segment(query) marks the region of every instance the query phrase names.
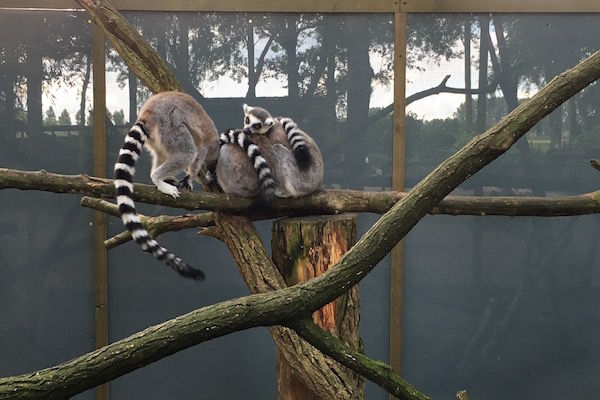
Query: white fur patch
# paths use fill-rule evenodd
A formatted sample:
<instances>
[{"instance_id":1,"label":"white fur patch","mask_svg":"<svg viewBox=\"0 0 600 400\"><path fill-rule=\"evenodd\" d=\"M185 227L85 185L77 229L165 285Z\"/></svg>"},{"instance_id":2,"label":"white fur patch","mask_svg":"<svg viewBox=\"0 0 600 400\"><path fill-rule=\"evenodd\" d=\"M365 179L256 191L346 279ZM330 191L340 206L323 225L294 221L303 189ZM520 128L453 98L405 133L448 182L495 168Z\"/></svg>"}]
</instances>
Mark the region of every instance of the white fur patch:
<instances>
[{"instance_id":1,"label":"white fur patch","mask_svg":"<svg viewBox=\"0 0 600 400\"><path fill-rule=\"evenodd\" d=\"M133 201L129 196L122 195L118 195L116 201L117 199L117 204L125 204L133 208L135 208Z\"/></svg>"},{"instance_id":2,"label":"white fur patch","mask_svg":"<svg viewBox=\"0 0 600 400\"><path fill-rule=\"evenodd\" d=\"M134 159L132 160L136 161L140 158L139 157L138 153L132 151L127 149L120 149L119 154L120 155L118 156L127 154L129 155Z\"/></svg>"},{"instance_id":3,"label":"white fur patch","mask_svg":"<svg viewBox=\"0 0 600 400\"><path fill-rule=\"evenodd\" d=\"M251 157L256 153L254 152L259 152L259 148L255 145L254 144L250 144L248 147L247 153L249 157Z\"/></svg>"},{"instance_id":4,"label":"white fur patch","mask_svg":"<svg viewBox=\"0 0 600 400\"><path fill-rule=\"evenodd\" d=\"M262 163L266 163L266 160L261 156L257 156L254 163L254 168L257 169L259 168Z\"/></svg>"},{"instance_id":5,"label":"white fur patch","mask_svg":"<svg viewBox=\"0 0 600 400\"><path fill-rule=\"evenodd\" d=\"M149 236L148 235L146 231L142 229L138 229L131 232L131 234L132 238L135 240L142 238Z\"/></svg>"},{"instance_id":6,"label":"white fur patch","mask_svg":"<svg viewBox=\"0 0 600 400\"><path fill-rule=\"evenodd\" d=\"M239 146L243 148L243 143L245 139L245 134L241 133L239 133L238 136L238 142L237 142Z\"/></svg>"},{"instance_id":7,"label":"white fur patch","mask_svg":"<svg viewBox=\"0 0 600 400\"><path fill-rule=\"evenodd\" d=\"M134 144L138 149L139 150L141 150L142 144L141 142L134 138L128 135L127 137L126 135L125 142L126 142Z\"/></svg>"},{"instance_id":8,"label":"white fur patch","mask_svg":"<svg viewBox=\"0 0 600 400\"><path fill-rule=\"evenodd\" d=\"M132 191L133 193L133 184L125 180L121 179L118 179L114 181L114 185L116 188L123 187L127 187L131 193Z\"/></svg>"},{"instance_id":9,"label":"white fur patch","mask_svg":"<svg viewBox=\"0 0 600 400\"><path fill-rule=\"evenodd\" d=\"M135 168L127 165L128 164L122 163L116 163L114 168L115 170L115 171L119 169L128 172L132 177L135 173Z\"/></svg>"},{"instance_id":10,"label":"white fur patch","mask_svg":"<svg viewBox=\"0 0 600 400\"><path fill-rule=\"evenodd\" d=\"M123 224L126 224L130 222L135 223L141 223L139 216L135 214L131 213L125 213L121 215L121 217Z\"/></svg>"}]
</instances>

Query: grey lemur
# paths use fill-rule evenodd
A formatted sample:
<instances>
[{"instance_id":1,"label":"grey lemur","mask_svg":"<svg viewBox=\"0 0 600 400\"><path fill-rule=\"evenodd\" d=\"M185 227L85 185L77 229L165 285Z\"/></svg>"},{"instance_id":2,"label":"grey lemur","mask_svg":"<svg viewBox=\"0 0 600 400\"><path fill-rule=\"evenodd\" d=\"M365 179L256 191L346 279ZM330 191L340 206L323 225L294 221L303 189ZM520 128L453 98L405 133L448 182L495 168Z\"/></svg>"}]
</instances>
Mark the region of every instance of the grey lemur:
<instances>
[{"instance_id":1,"label":"grey lemur","mask_svg":"<svg viewBox=\"0 0 600 400\"><path fill-rule=\"evenodd\" d=\"M298 128L290 118L278 117L274 119L266 109L244 105L244 129L229 130L220 135L221 148L216 170L217 179L224 192L249 197L260 196L269 201L273 196L282 197L296 197L310 194L318 189L322 185L324 173L324 164L320 150L312 138Z\"/></svg>"},{"instance_id":2,"label":"grey lemur","mask_svg":"<svg viewBox=\"0 0 600 400\"><path fill-rule=\"evenodd\" d=\"M152 157L151 178L158 190L175 198L179 197L179 191L173 177L184 170L188 175L179 183L186 188L192 189L191 179L197 179L202 166L214 167L219 151L219 142L216 127L204 110L191 96L178 92L164 92L153 96L144 104L135 123L127 135L114 168L114 183L117 193L117 202L123 223L130 232L133 238L142 248L164 262L184 277L200 280L204 279L203 272L188 265L175 255L159 245L155 240L151 239L147 231L143 228L132 199L133 187L132 179L135 172L135 165L143 145L149 151Z\"/></svg>"}]
</instances>

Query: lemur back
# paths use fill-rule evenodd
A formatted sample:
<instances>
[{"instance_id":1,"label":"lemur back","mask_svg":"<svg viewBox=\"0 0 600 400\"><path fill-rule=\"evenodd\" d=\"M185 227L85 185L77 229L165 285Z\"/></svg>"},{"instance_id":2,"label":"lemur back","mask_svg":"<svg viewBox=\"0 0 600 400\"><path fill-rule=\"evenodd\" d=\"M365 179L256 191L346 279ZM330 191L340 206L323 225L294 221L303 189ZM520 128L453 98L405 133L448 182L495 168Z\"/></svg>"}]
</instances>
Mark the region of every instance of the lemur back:
<instances>
[{"instance_id":1,"label":"lemur back","mask_svg":"<svg viewBox=\"0 0 600 400\"><path fill-rule=\"evenodd\" d=\"M321 186L324 173L324 164L320 150L312 138L300 130L290 118L272 118L269 112L259 107L250 107L244 104L244 129L230 130L220 136L222 146L216 171L218 180L225 192L250 197L260 194L264 196L265 188L262 177L270 177L274 182L274 194L278 197L295 197L310 194ZM264 159L265 163L253 163L258 154ZM252 148L245 143L253 143L257 149Z\"/></svg>"},{"instance_id":2,"label":"lemur back","mask_svg":"<svg viewBox=\"0 0 600 400\"><path fill-rule=\"evenodd\" d=\"M149 151L152 157L151 179L160 191L176 198L180 195L174 177L184 170L187 176L179 182L188 189L192 188L191 179L197 179L202 166L210 168L216 163L219 150L219 143L215 125L199 103L187 94L176 92L164 92L153 96L146 102L140 111L138 119L129 132L121 149L114 170L115 185L117 192L117 202L123 223L131 233L133 238L142 248L164 262L184 277L195 279L205 279L202 271L191 267L152 239L142 225L132 200L135 165L143 145Z\"/></svg>"}]
</instances>

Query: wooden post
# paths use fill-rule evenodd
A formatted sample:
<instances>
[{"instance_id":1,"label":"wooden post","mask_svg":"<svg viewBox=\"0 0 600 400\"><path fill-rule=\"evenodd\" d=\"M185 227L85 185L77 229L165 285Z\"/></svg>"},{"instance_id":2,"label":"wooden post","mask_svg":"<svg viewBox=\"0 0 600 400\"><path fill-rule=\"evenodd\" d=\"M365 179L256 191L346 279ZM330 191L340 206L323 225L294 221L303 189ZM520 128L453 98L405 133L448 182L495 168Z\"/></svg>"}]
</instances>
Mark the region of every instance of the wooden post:
<instances>
[{"instance_id":1,"label":"wooden post","mask_svg":"<svg viewBox=\"0 0 600 400\"><path fill-rule=\"evenodd\" d=\"M92 24L92 54L93 76L93 115L94 119L93 128L93 174L97 177L106 177L106 119L105 52L105 38L102 30L97 24ZM108 344L108 293L107 250L103 243L106 239L107 217L105 213L98 211L94 211L93 221L94 231L94 258L95 316L95 347L99 348ZM108 400L108 383L96 387L96 400ZM83 120L86 115L82 115Z\"/></svg>"},{"instance_id":2,"label":"wooden post","mask_svg":"<svg viewBox=\"0 0 600 400\"><path fill-rule=\"evenodd\" d=\"M335 264L346 251L356 242L357 230L357 219L355 215L345 214L333 216L305 217L278 220L274 223L272 239L273 260L282 274L288 286L296 284L322 274ZM362 346L358 331L359 307L358 286L354 286L349 292L313 313L313 320L318 325L356 349ZM278 400L304 400L319 399L296 375L281 353L277 349L278 392ZM364 388L364 379L348 371L356 380L356 387Z\"/></svg>"}]
</instances>

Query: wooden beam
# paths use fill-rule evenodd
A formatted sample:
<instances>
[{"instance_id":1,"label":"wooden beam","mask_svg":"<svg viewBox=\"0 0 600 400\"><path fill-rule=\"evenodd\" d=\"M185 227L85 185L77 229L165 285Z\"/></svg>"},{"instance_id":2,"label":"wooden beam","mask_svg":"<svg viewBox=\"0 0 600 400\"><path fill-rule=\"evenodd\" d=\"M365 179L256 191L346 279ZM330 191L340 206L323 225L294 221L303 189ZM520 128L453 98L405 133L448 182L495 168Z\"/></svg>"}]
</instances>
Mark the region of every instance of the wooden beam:
<instances>
[{"instance_id":1,"label":"wooden beam","mask_svg":"<svg viewBox=\"0 0 600 400\"><path fill-rule=\"evenodd\" d=\"M393 159L392 186L394 190L403 191L405 171L406 116L405 112L406 102L405 90L406 86L406 48L407 40L406 33L407 29L406 22L407 15L403 12L397 12L394 16L394 101L393 124ZM400 241L392 250L391 257L390 309L390 365L400 376L402 364L402 338L403 292L403 245Z\"/></svg>"},{"instance_id":2,"label":"wooden beam","mask_svg":"<svg viewBox=\"0 0 600 400\"><path fill-rule=\"evenodd\" d=\"M267 0L176 0L166 2L162 0L114 0L110 3L120 11L206 11L229 12L315 12L326 13L330 12L341 13L391 13L399 10L399 0L335 0L331 1L307 0L303 1L293 0L280 0L275 2ZM0 0L0 8L30 8L53 9L76 9L81 8L72 0Z\"/></svg>"},{"instance_id":3,"label":"wooden beam","mask_svg":"<svg viewBox=\"0 0 600 400\"><path fill-rule=\"evenodd\" d=\"M92 24L92 44L93 86L93 175L105 178L106 172L106 114L105 97L106 93L105 80L105 38L102 30L97 24ZM96 349L108 345L108 289L107 266L107 252L104 242L106 238L106 214L95 210L93 218L93 238L94 295L95 335L95 345ZM96 387L96 400L108 400L108 383Z\"/></svg>"},{"instance_id":4,"label":"wooden beam","mask_svg":"<svg viewBox=\"0 0 600 400\"><path fill-rule=\"evenodd\" d=\"M318 12L325 13L329 12L350 13L391 13L399 11L410 13L485 12L498 12L521 13L525 12L574 13L600 12L600 2L585 0L463 0L379 0L375 1L363 0L356 1L348 0L337 0L326 2L315 0L298 1L294 0L282 0L275 2L264 0L174 0L167 2L160 0L113 0L113 5L118 9L124 11L206 11L229 12ZM0 0L0 8L79 9L78 5L72 0Z\"/></svg>"},{"instance_id":5,"label":"wooden beam","mask_svg":"<svg viewBox=\"0 0 600 400\"><path fill-rule=\"evenodd\" d=\"M573 13L600 12L600 2L584 0L500 0L401 0L401 11L409 13L445 13L449 12L454 13L468 13L472 12L483 13L491 13L495 12L510 13L544 12L547 13Z\"/></svg>"}]
</instances>

